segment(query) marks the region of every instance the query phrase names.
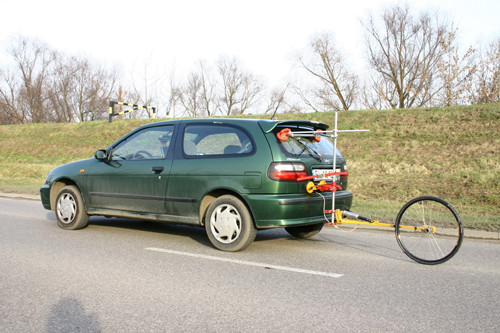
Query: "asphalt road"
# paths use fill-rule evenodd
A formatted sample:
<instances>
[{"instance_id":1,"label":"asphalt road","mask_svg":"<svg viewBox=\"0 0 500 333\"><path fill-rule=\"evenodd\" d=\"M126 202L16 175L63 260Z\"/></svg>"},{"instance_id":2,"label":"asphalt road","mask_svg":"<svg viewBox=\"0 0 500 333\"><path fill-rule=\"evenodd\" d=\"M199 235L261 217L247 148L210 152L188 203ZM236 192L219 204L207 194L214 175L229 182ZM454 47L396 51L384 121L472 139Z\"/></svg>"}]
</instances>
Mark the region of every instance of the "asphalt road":
<instances>
[{"instance_id":1,"label":"asphalt road","mask_svg":"<svg viewBox=\"0 0 500 333\"><path fill-rule=\"evenodd\" d=\"M346 232L329 227L309 240L292 239L284 230L270 230L259 233L255 242L243 252L227 253L213 249L202 228L118 219L92 218L88 228L77 231L66 231L57 227L54 213L43 209L40 202L0 198L0 332L333 332L402 332L453 332L462 331L500 332L500 242L466 239L457 255L446 264L429 266L414 263L401 252L392 233L367 231Z\"/></svg>"}]
</instances>

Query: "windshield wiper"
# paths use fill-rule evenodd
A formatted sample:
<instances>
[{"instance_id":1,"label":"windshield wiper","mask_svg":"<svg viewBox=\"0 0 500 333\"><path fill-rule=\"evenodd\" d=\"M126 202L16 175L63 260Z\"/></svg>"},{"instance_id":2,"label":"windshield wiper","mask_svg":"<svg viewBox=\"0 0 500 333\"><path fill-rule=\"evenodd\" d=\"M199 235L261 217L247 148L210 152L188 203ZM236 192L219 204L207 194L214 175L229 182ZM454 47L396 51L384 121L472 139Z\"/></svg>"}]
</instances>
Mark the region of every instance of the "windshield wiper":
<instances>
[{"instance_id":1,"label":"windshield wiper","mask_svg":"<svg viewBox=\"0 0 500 333\"><path fill-rule=\"evenodd\" d=\"M296 138L292 137L294 140L302 149L300 153L295 156L299 156L305 151L307 151L308 155L314 158L320 162L324 159L323 158L321 154L315 150L313 148L309 147L300 140Z\"/></svg>"},{"instance_id":2,"label":"windshield wiper","mask_svg":"<svg viewBox=\"0 0 500 333\"><path fill-rule=\"evenodd\" d=\"M311 147L307 147L309 148L307 149L311 151L319 157L317 159L320 163L323 159L323 158L321 154L312 148ZM313 158L314 156L310 154Z\"/></svg>"}]
</instances>

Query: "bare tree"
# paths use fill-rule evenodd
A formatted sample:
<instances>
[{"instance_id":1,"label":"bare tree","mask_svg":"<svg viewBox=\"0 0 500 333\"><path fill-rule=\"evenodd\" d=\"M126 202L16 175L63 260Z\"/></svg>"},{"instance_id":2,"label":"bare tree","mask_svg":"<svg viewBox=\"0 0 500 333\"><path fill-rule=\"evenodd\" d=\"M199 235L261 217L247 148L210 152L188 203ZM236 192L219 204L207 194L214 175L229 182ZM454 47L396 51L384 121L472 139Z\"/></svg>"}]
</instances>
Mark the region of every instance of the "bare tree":
<instances>
[{"instance_id":1,"label":"bare tree","mask_svg":"<svg viewBox=\"0 0 500 333\"><path fill-rule=\"evenodd\" d=\"M188 77L186 82L181 89L179 97L179 101L184 109L182 113L190 117L195 117L200 115L202 111L203 103L201 96L202 86L202 81L199 73L195 72L191 72Z\"/></svg>"},{"instance_id":2,"label":"bare tree","mask_svg":"<svg viewBox=\"0 0 500 333\"><path fill-rule=\"evenodd\" d=\"M391 108L403 108L424 106L431 101L435 93L434 80L438 65L445 51L443 47L442 41L448 31L447 27L439 22L436 16L425 13L420 14L419 18L414 18L411 14L409 8L396 5L383 13L382 20L382 28L378 28L372 16L365 26L367 34L366 38L368 49L369 63L374 72L372 84L375 93Z\"/></svg>"},{"instance_id":3,"label":"bare tree","mask_svg":"<svg viewBox=\"0 0 500 333\"><path fill-rule=\"evenodd\" d=\"M276 88L272 90L264 112L266 114L271 114L271 120L279 113L295 113L304 112L303 107L301 102L294 99L292 94L287 94L288 89L292 86L289 82L284 88Z\"/></svg>"},{"instance_id":4,"label":"bare tree","mask_svg":"<svg viewBox=\"0 0 500 333\"><path fill-rule=\"evenodd\" d=\"M496 38L498 39L492 42L486 50L481 52L477 66L477 70L475 74L470 88L469 95L470 102L473 104L479 104L496 102L500 102L500 38Z\"/></svg>"},{"instance_id":5,"label":"bare tree","mask_svg":"<svg viewBox=\"0 0 500 333\"><path fill-rule=\"evenodd\" d=\"M56 59L56 64L53 77L53 85L50 94L52 104L55 110L56 117L56 121L65 122L77 121L81 122L102 119L106 119L107 108L108 102L114 89L117 79L116 71L109 72L105 68L93 65L87 59L74 57L69 58L59 55Z\"/></svg>"},{"instance_id":6,"label":"bare tree","mask_svg":"<svg viewBox=\"0 0 500 333\"><path fill-rule=\"evenodd\" d=\"M51 104L54 106L55 112L55 122L73 122L76 118L77 115L74 109L74 102L76 86L76 79L78 68L74 61L68 61L60 54L56 54L55 59L55 66L50 95Z\"/></svg>"},{"instance_id":7,"label":"bare tree","mask_svg":"<svg viewBox=\"0 0 500 333\"><path fill-rule=\"evenodd\" d=\"M313 57L309 60L305 60L303 55L298 56L301 66L310 74L314 77L319 84L310 89L306 89L296 86L295 90L305 103L315 111L338 110L349 110L354 100L359 89L359 81L356 75L349 71L344 63L343 58L339 50L335 47L332 35L328 33L324 33L312 39L311 46Z\"/></svg>"},{"instance_id":8,"label":"bare tree","mask_svg":"<svg viewBox=\"0 0 500 333\"><path fill-rule=\"evenodd\" d=\"M265 113L272 113L273 117L282 108L286 104L285 99L285 95L289 85L288 85L283 89L281 89L277 88L272 91L271 94L268 104L265 110Z\"/></svg>"},{"instance_id":9,"label":"bare tree","mask_svg":"<svg viewBox=\"0 0 500 333\"><path fill-rule=\"evenodd\" d=\"M21 99L19 95L22 89L21 81L16 79L15 75L7 71L0 71L0 124L18 124L27 122L27 116L26 109L23 108Z\"/></svg>"},{"instance_id":10,"label":"bare tree","mask_svg":"<svg viewBox=\"0 0 500 333\"><path fill-rule=\"evenodd\" d=\"M165 104L166 116L170 115L170 116L175 118L177 105L179 104L180 98L182 94L182 91L175 78L175 72L176 71L172 70L169 76L169 84L167 90L168 90L167 95L167 100Z\"/></svg>"},{"instance_id":11,"label":"bare tree","mask_svg":"<svg viewBox=\"0 0 500 333\"><path fill-rule=\"evenodd\" d=\"M467 103L467 89L470 85L476 68L474 61L475 48L470 47L465 54L460 55L456 43L456 29L453 29L445 34L441 42L444 52L442 58L438 64L437 83L437 92L434 99L433 104L439 106L463 105Z\"/></svg>"},{"instance_id":12,"label":"bare tree","mask_svg":"<svg viewBox=\"0 0 500 333\"><path fill-rule=\"evenodd\" d=\"M51 71L54 59L53 54L43 42L35 39L30 39L19 36L14 39L8 52L13 58L15 65L15 72L3 72L0 78L2 82L0 96L1 94L2 102L9 114L10 119L20 123L30 123L53 121L52 109L48 106Z\"/></svg>"},{"instance_id":13,"label":"bare tree","mask_svg":"<svg viewBox=\"0 0 500 333\"><path fill-rule=\"evenodd\" d=\"M372 82L365 82L362 89L360 94L361 104L367 109L374 110L378 110L383 109L384 105L380 96L387 92L387 85L383 86L384 82L383 81L379 83L372 85Z\"/></svg>"},{"instance_id":14,"label":"bare tree","mask_svg":"<svg viewBox=\"0 0 500 333\"><path fill-rule=\"evenodd\" d=\"M149 59L144 60L140 74L134 75L134 73L131 74L132 80L132 92L128 95L132 103L146 106L147 105L152 106L153 102L159 100L159 88L162 84L162 79L165 75L159 74L159 70L151 70L150 65L152 63L150 55ZM143 108L127 114L129 118L140 118L145 115L150 119L152 115L152 109Z\"/></svg>"},{"instance_id":15,"label":"bare tree","mask_svg":"<svg viewBox=\"0 0 500 333\"><path fill-rule=\"evenodd\" d=\"M252 74L244 72L240 67L239 61L235 58L220 57L217 66L222 83L222 93L220 98L222 111L225 115L230 115L243 114L257 102L258 96L263 90L261 82L255 78Z\"/></svg>"},{"instance_id":16,"label":"bare tree","mask_svg":"<svg viewBox=\"0 0 500 333\"><path fill-rule=\"evenodd\" d=\"M201 88L200 95L202 105L203 113L208 116L212 116L216 112L218 108L216 93L216 85L214 79L206 65L200 61L199 66L199 72L201 84Z\"/></svg>"},{"instance_id":17,"label":"bare tree","mask_svg":"<svg viewBox=\"0 0 500 333\"><path fill-rule=\"evenodd\" d=\"M109 72L105 68L92 65L87 59L74 57L68 58L63 54L51 50L41 41L20 36L14 40L9 52L14 62L14 67L10 70L0 72L0 101L2 115L0 118L2 123L57 122L85 121L99 119L104 119L107 111L107 103L117 79L116 72Z\"/></svg>"},{"instance_id":18,"label":"bare tree","mask_svg":"<svg viewBox=\"0 0 500 333\"><path fill-rule=\"evenodd\" d=\"M211 116L215 114L218 109L217 85L210 69L203 61L200 60L198 68L190 73L185 84L176 93L175 89L171 90L171 103L176 103L177 99L183 107L183 113L191 117L204 116ZM175 83L171 83L171 87L175 87Z\"/></svg>"}]
</instances>

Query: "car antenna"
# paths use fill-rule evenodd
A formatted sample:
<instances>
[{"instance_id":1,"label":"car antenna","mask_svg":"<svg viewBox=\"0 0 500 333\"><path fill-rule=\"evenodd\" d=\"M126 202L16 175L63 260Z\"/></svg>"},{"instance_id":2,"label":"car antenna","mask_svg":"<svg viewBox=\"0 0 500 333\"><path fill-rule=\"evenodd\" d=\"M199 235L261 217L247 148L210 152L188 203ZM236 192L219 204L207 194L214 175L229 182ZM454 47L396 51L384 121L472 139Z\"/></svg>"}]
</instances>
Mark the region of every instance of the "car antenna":
<instances>
[{"instance_id":1,"label":"car antenna","mask_svg":"<svg viewBox=\"0 0 500 333\"><path fill-rule=\"evenodd\" d=\"M269 120L274 120L274 117L277 112L278 108L280 107L281 103L284 99L284 96L287 89L288 89L289 84L289 82L281 93L276 106L273 113L271 119Z\"/></svg>"}]
</instances>

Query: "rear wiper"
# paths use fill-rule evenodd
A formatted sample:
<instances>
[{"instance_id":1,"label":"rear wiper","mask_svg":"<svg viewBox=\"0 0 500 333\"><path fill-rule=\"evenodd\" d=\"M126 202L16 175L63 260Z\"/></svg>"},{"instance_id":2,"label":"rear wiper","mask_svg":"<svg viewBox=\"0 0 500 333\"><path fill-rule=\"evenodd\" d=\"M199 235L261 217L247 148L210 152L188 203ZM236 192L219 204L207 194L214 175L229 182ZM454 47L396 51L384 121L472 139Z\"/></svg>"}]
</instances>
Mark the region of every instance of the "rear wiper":
<instances>
[{"instance_id":1,"label":"rear wiper","mask_svg":"<svg viewBox=\"0 0 500 333\"><path fill-rule=\"evenodd\" d=\"M312 148L310 147L306 147L309 148L307 149L311 151L319 157L317 159L320 163L323 159L323 158L321 154ZM313 158L314 156L310 154Z\"/></svg>"},{"instance_id":2,"label":"rear wiper","mask_svg":"<svg viewBox=\"0 0 500 333\"><path fill-rule=\"evenodd\" d=\"M313 149L314 148L309 147L301 141L299 139L295 138L292 137L297 144L302 147L302 151L296 156L300 156L304 151L307 151L309 156L310 156L321 162L323 159L322 155Z\"/></svg>"}]
</instances>

